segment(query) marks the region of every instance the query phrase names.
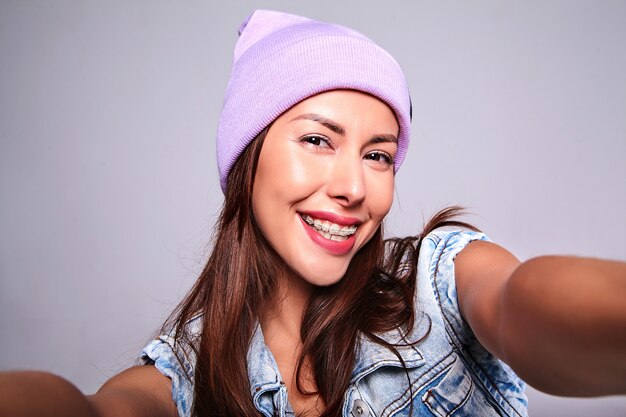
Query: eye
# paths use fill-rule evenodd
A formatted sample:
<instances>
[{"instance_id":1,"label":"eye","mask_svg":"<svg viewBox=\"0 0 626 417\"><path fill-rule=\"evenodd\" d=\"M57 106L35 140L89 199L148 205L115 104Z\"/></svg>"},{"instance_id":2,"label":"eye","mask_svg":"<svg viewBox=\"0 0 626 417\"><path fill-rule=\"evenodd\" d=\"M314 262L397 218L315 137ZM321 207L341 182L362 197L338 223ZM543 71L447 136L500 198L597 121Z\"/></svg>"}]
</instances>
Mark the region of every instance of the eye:
<instances>
[{"instance_id":1,"label":"eye","mask_svg":"<svg viewBox=\"0 0 626 417\"><path fill-rule=\"evenodd\" d=\"M382 151L374 151L366 154L364 158L369 161L386 166L390 166L393 165L393 159L390 154Z\"/></svg>"},{"instance_id":2,"label":"eye","mask_svg":"<svg viewBox=\"0 0 626 417\"><path fill-rule=\"evenodd\" d=\"M306 146L310 147L325 148L331 148L330 140L320 135L308 135L301 138L300 142Z\"/></svg>"}]
</instances>

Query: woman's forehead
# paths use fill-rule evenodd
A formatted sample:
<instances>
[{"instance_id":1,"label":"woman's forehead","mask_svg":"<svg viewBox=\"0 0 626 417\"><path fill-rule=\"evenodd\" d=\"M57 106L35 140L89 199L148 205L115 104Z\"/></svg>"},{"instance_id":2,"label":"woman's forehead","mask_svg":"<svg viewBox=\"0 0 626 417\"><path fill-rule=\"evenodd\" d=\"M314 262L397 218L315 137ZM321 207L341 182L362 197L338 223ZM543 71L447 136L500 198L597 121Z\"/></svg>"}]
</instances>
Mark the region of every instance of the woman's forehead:
<instances>
[{"instance_id":1,"label":"woman's forehead","mask_svg":"<svg viewBox=\"0 0 626 417\"><path fill-rule=\"evenodd\" d=\"M319 123L338 134L345 134L345 129L353 125L366 126L381 131L378 133L394 135L397 139L399 128L396 116L392 109L385 102L369 94L353 90L333 90L317 94L301 101L292 107L276 119L273 124L281 125L304 120Z\"/></svg>"}]
</instances>

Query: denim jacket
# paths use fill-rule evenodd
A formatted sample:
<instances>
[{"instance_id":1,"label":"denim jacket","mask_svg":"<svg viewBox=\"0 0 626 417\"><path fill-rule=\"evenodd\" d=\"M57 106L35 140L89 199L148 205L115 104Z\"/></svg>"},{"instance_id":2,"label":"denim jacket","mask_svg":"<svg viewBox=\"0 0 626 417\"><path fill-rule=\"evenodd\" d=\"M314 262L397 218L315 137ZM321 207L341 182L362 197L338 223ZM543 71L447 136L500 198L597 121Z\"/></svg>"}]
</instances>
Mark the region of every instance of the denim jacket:
<instances>
[{"instance_id":1,"label":"denim jacket","mask_svg":"<svg viewBox=\"0 0 626 417\"><path fill-rule=\"evenodd\" d=\"M482 347L461 315L457 300L453 259L471 240L486 240L484 234L464 231L435 231L424 238L418 261L418 276L416 296L416 323L408 340L416 340L425 335L421 341L412 346L400 346L398 350L406 365L406 373L398 358L389 350L363 336L358 340L356 358L350 384L345 394L342 415L346 417L366 417L409 416L411 408L413 416L527 416L527 399L524 393L525 385L507 365L497 359ZM294 415L287 398L287 390L279 374L278 367L270 350L265 344L261 328L257 325L247 355L251 395L257 408L265 417ZM163 335L149 344L143 351L142 358L145 363L153 363L161 372L172 380L172 394L181 417L189 417L193 398L193 386L173 354L173 346L180 348L169 335ZM183 350L184 365L188 373L193 376L194 358L190 350ZM393 342L402 342L399 330L382 334L383 339ZM190 330L198 332L201 327L201 316L189 322Z\"/></svg>"}]
</instances>

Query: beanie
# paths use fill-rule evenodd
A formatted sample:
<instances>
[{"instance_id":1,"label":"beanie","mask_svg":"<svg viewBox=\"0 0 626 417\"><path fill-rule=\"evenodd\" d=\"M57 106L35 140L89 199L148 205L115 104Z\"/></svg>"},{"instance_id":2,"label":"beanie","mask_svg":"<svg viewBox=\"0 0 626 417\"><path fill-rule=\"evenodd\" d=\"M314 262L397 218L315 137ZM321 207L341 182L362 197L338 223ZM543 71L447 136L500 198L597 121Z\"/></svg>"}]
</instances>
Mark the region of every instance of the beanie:
<instances>
[{"instance_id":1,"label":"beanie","mask_svg":"<svg viewBox=\"0 0 626 417\"><path fill-rule=\"evenodd\" d=\"M411 104L407 83L399 65L391 55L362 34L342 26L313 20L303 17L275 11L257 10L240 25L239 38L235 46L231 75L227 86L217 134L217 155L221 189L226 192L229 173L238 158L255 137L283 113L302 100L325 91L340 89L358 90L374 96L385 102L394 111L399 127L398 148L395 158L395 172L400 167L408 147L410 130Z\"/></svg>"}]
</instances>

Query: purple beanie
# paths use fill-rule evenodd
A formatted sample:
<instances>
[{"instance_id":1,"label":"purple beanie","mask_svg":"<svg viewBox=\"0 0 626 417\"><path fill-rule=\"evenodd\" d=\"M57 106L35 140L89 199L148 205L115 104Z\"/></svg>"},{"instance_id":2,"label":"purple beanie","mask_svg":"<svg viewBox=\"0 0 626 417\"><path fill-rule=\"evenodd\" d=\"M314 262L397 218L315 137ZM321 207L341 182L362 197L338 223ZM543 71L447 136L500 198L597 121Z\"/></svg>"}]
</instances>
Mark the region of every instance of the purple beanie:
<instances>
[{"instance_id":1,"label":"purple beanie","mask_svg":"<svg viewBox=\"0 0 626 417\"><path fill-rule=\"evenodd\" d=\"M399 126L398 148L395 160L395 171L399 168L407 151L410 131L411 105L407 84L401 68L391 55L360 33L341 26L317 21L291 14L257 9L239 28L240 35L235 47L231 76L227 87L217 135L217 157L222 191L226 192L228 175L237 159L254 138L284 112L302 100L325 91L340 89L351 89L368 93L384 101L394 110Z\"/></svg>"}]
</instances>

